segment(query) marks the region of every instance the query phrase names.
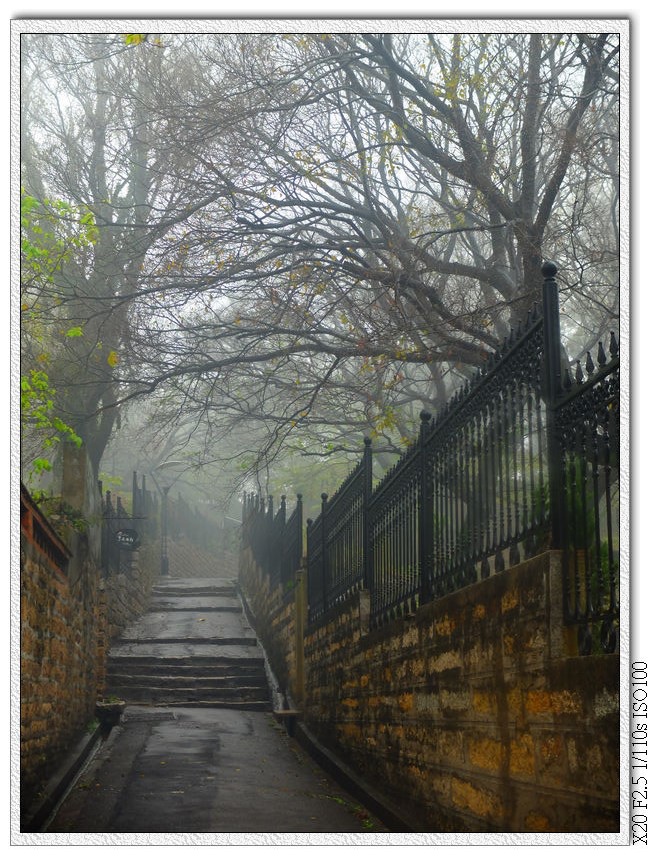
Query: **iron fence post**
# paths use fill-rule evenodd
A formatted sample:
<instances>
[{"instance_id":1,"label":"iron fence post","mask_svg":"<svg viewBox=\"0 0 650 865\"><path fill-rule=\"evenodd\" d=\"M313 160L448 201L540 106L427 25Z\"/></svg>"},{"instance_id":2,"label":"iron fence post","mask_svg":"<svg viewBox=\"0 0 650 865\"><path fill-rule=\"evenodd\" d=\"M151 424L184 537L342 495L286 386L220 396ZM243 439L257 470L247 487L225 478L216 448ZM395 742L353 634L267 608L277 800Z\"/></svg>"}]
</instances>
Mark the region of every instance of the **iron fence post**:
<instances>
[{"instance_id":1,"label":"iron fence post","mask_svg":"<svg viewBox=\"0 0 650 865\"><path fill-rule=\"evenodd\" d=\"M296 528L297 534L297 567L302 567L303 549L303 495L300 493L297 494L296 511L296 516L297 524Z\"/></svg>"},{"instance_id":2,"label":"iron fence post","mask_svg":"<svg viewBox=\"0 0 650 865\"><path fill-rule=\"evenodd\" d=\"M329 560L327 542L326 514L328 497L328 493L321 493L321 556L322 578L323 608L323 612L326 612L328 608L329 567Z\"/></svg>"},{"instance_id":3,"label":"iron fence post","mask_svg":"<svg viewBox=\"0 0 650 865\"><path fill-rule=\"evenodd\" d=\"M418 533L420 568L420 604L425 603L431 599L432 593L432 533L433 525L432 498L427 469L426 446L426 439L432 414L423 410L420 414L421 421L419 438L420 458L420 492Z\"/></svg>"},{"instance_id":4,"label":"iron fence post","mask_svg":"<svg viewBox=\"0 0 650 865\"><path fill-rule=\"evenodd\" d=\"M270 574L272 567L272 562L273 558L272 549L275 541L274 534L274 504L273 495L269 495L267 500L268 502L268 508L266 516L265 535L264 564L266 573Z\"/></svg>"},{"instance_id":5,"label":"iron fence post","mask_svg":"<svg viewBox=\"0 0 650 865\"><path fill-rule=\"evenodd\" d=\"M168 539L168 499L169 487L163 487L163 493L161 523L161 575L165 576L169 574L169 565L167 545Z\"/></svg>"},{"instance_id":6,"label":"iron fence post","mask_svg":"<svg viewBox=\"0 0 650 865\"><path fill-rule=\"evenodd\" d=\"M546 401L546 414L551 542L553 548L561 550L564 546L564 501L562 475L562 455L556 427L555 404L562 390L561 377L561 343L558 289L555 277L558 269L554 261L545 261L540 271L544 277L542 302L543 310L543 331L544 337L543 384Z\"/></svg>"},{"instance_id":7,"label":"iron fence post","mask_svg":"<svg viewBox=\"0 0 650 865\"><path fill-rule=\"evenodd\" d=\"M362 569L363 577L363 585L371 594L374 590L374 565L372 543L370 528L370 504L372 493L372 461L371 438L364 438L363 468L363 496L362 511L363 565Z\"/></svg>"}]
</instances>

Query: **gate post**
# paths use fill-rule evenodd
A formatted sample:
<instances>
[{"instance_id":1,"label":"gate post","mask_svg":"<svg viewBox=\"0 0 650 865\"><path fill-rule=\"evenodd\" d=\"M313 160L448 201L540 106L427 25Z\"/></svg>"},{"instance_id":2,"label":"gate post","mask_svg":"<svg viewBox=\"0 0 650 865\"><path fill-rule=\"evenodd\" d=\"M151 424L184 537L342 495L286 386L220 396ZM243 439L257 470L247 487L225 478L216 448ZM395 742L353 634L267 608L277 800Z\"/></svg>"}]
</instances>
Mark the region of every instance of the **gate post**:
<instances>
[{"instance_id":1,"label":"gate post","mask_svg":"<svg viewBox=\"0 0 650 865\"><path fill-rule=\"evenodd\" d=\"M543 311L544 356L543 365L543 385L546 404L549 499L551 531L551 544L554 549L564 549L564 500L562 470L562 454L556 428L555 404L561 393L561 347L558 288L555 278L558 268L554 261L545 261L540 271L544 277L542 301Z\"/></svg>"},{"instance_id":2,"label":"gate post","mask_svg":"<svg viewBox=\"0 0 650 865\"><path fill-rule=\"evenodd\" d=\"M374 559L373 554L369 512L372 493L372 461L371 438L364 438L363 469L363 493L362 514L363 524L362 528L363 558L363 588L367 589L372 597L374 586Z\"/></svg>"},{"instance_id":3,"label":"gate post","mask_svg":"<svg viewBox=\"0 0 650 865\"><path fill-rule=\"evenodd\" d=\"M433 521L432 494L427 473L426 444L426 437L429 430L430 413L423 410L420 414L421 423L419 439L420 457L420 491L418 537L420 568L420 604L426 603L432 596L432 541Z\"/></svg>"},{"instance_id":4,"label":"gate post","mask_svg":"<svg viewBox=\"0 0 650 865\"><path fill-rule=\"evenodd\" d=\"M328 608L328 592L330 580L329 567L329 560L327 538L327 529L326 522L328 493L321 493L321 554L322 582L323 612L326 612Z\"/></svg>"}]
</instances>

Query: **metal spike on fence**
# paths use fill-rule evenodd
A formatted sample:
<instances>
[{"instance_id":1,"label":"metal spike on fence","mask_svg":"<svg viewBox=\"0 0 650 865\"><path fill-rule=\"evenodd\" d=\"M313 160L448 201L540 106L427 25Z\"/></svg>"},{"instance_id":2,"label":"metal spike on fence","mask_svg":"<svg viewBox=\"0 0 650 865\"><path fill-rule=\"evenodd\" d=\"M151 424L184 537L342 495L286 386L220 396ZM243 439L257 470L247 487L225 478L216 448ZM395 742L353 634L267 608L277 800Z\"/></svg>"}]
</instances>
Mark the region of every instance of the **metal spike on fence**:
<instances>
[{"instance_id":1,"label":"metal spike on fence","mask_svg":"<svg viewBox=\"0 0 650 865\"><path fill-rule=\"evenodd\" d=\"M570 390L573 384L570 372L568 368L565 368L565 372L563 382L563 386L565 390Z\"/></svg>"},{"instance_id":2,"label":"metal spike on fence","mask_svg":"<svg viewBox=\"0 0 650 865\"><path fill-rule=\"evenodd\" d=\"M599 345L597 357L598 362L600 366L606 365L607 359L606 355L602 341L597 344Z\"/></svg>"},{"instance_id":3,"label":"metal spike on fence","mask_svg":"<svg viewBox=\"0 0 650 865\"><path fill-rule=\"evenodd\" d=\"M614 331L610 331L610 344L609 348L611 357L614 358L618 356L619 350L619 346Z\"/></svg>"},{"instance_id":4,"label":"metal spike on fence","mask_svg":"<svg viewBox=\"0 0 650 865\"><path fill-rule=\"evenodd\" d=\"M575 380L577 384L581 384L584 380L584 376L579 358L576 362Z\"/></svg>"},{"instance_id":5,"label":"metal spike on fence","mask_svg":"<svg viewBox=\"0 0 650 865\"><path fill-rule=\"evenodd\" d=\"M595 365L592 358L591 353L587 350L586 370L588 375L591 376L595 369Z\"/></svg>"}]
</instances>

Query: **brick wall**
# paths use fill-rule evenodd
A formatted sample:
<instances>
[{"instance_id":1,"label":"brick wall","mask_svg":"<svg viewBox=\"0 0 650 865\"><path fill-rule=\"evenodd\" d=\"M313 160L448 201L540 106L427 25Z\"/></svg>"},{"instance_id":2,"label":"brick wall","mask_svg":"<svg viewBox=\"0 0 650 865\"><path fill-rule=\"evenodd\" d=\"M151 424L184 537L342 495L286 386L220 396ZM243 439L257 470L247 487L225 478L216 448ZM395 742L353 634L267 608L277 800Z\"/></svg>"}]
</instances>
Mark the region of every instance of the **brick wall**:
<instances>
[{"instance_id":1,"label":"brick wall","mask_svg":"<svg viewBox=\"0 0 650 865\"><path fill-rule=\"evenodd\" d=\"M159 567L159 555L152 545L143 544L140 549L132 553L123 553L121 572L104 575L101 582L102 602L106 608L107 644L120 634L127 625L145 611L148 605L152 587L154 570Z\"/></svg>"},{"instance_id":2,"label":"brick wall","mask_svg":"<svg viewBox=\"0 0 650 865\"><path fill-rule=\"evenodd\" d=\"M303 648L296 635L296 589L298 589L298 596L303 585L300 581L300 575L289 590L280 586L271 587L270 577L258 567L249 551L243 551L240 561L240 586L244 592L248 613L252 618L256 634L263 646L281 692L289 698L300 699L302 692L302 681L301 677Z\"/></svg>"},{"instance_id":3,"label":"brick wall","mask_svg":"<svg viewBox=\"0 0 650 865\"><path fill-rule=\"evenodd\" d=\"M318 739L409 814L414 829L425 831L565 831L618 831L619 777L619 656L575 657L573 635L562 625L559 555L550 552L421 608L416 615L372 632L367 629L368 598L364 593L336 609L316 627L306 628L304 640L305 670L303 714L306 725ZM288 669L296 626L274 634L265 629L263 641L275 641L272 655L283 656ZM278 620L277 597L265 603L260 579L251 600L257 619ZM292 675L283 673L285 683L292 688Z\"/></svg>"},{"instance_id":4,"label":"brick wall","mask_svg":"<svg viewBox=\"0 0 650 865\"><path fill-rule=\"evenodd\" d=\"M106 654L114 637L146 608L159 556L151 546L144 546L133 556L128 572L104 575L101 570L100 494L83 450L65 446L52 487L64 503L86 519L86 530L76 532L68 522L45 518L25 489L21 488L21 682L20 693L21 717L21 812L26 815L33 810L45 785L94 720L96 699L104 694Z\"/></svg>"},{"instance_id":5,"label":"brick wall","mask_svg":"<svg viewBox=\"0 0 650 865\"><path fill-rule=\"evenodd\" d=\"M21 678L20 689L21 723L21 799L24 810L33 805L42 788L67 751L80 737L93 717L96 698L98 665L104 661L98 646L99 591L99 569L93 557L89 555L87 540L83 536L69 537L65 545L25 492L21 490ZM76 563L73 569L64 561L68 558Z\"/></svg>"}]
</instances>

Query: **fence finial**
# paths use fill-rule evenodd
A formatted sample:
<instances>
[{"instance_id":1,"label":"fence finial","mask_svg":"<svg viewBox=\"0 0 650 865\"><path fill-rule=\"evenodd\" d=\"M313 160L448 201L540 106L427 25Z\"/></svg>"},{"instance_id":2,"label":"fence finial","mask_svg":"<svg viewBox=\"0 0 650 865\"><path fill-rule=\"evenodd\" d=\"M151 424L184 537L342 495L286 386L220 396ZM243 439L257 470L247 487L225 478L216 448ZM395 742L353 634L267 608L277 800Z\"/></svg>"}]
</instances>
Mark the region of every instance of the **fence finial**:
<instances>
[{"instance_id":1,"label":"fence finial","mask_svg":"<svg viewBox=\"0 0 650 865\"><path fill-rule=\"evenodd\" d=\"M545 279L554 279L557 274L558 268L557 264L551 260L547 260L542 264L541 271Z\"/></svg>"}]
</instances>

